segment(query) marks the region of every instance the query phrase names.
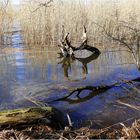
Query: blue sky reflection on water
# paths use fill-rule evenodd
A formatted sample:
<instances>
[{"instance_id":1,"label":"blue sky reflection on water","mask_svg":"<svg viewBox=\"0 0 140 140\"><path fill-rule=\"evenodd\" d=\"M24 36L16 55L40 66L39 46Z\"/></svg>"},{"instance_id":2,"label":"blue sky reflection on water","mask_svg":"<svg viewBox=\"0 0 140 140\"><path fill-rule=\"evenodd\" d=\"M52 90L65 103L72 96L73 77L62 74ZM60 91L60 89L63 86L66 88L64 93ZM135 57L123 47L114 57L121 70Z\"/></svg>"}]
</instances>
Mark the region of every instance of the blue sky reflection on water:
<instances>
[{"instance_id":1,"label":"blue sky reflection on water","mask_svg":"<svg viewBox=\"0 0 140 140\"><path fill-rule=\"evenodd\" d=\"M101 93L95 95L93 92L83 91L79 99L74 93L70 98L70 100L67 100L55 102L50 102L56 99L61 98L67 94L73 89L78 88L84 86L93 86L110 85L113 83L120 82L123 80L133 79L140 76L140 74L133 62L131 55L127 53L127 51L116 51L115 50L120 50L120 48L110 48L114 51L106 50L98 58L93 60L86 64L78 60L67 60L62 58L58 58L58 48L52 47L51 46L46 49L41 49L40 46L37 46L32 49L28 48L28 46L24 47L22 43L22 36L20 30L20 24L15 22L13 30L19 30L12 35L12 46L5 46L0 52L0 109L20 108L22 107L35 106L32 102L27 101L25 97L29 98L32 97L45 103L49 103L52 107L53 106L70 115L70 117L74 123L74 126L79 126L80 122L84 126L91 124L87 121L91 120L94 128L109 125L128 119L130 117L140 116L140 112L117 104L118 100L135 105L140 106L140 102L133 97L133 92L136 98L140 98L140 94L133 91L132 94L130 94L120 87L114 87ZM13 4L18 5L20 4L20 0L13 0ZM125 88L128 89L128 85L123 84Z\"/></svg>"},{"instance_id":2,"label":"blue sky reflection on water","mask_svg":"<svg viewBox=\"0 0 140 140\"><path fill-rule=\"evenodd\" d=\"M108 54L103 53L95 60L87 64L88 72L84 80L81 71L82 71L81 62L73 61L71 67L69 75L69 80L64 73L64 67L62 67L62 64L58 64L61 60L57 58L57 51L53 51L48 49L48 51L38 49L33 51L29 49L19 48L13 48L13 51L9 53L7 51L3 54L1 51L1 59L0 63L2 67L0 67L0 100L1 104L0 108L3 109L11 107L15 108L29 106L33 105L24 99L24 96L28 97L32 96L43 101L47 103L49 101L62 97L69 92L69 88L75 88L88 85L96 86L101 85L109 85L115 82L119 82L123 79L132 79L139 76L139 72L131 61L128 62L130 56L127 58L123 59L123 55L115 55L114 61L109 60ZM97 96L94 96L86 100L80 101L77 103L59 102L49 103L53 106L60 109L60 110L68 112L75 123L79 123L78 121L79 117L85 124L87 124L86 120L90 119L91 120L102 119L104 124L106 118L109 122L109 117L112 111L117 117L112 119L112 122L116 122L119 115L117 109L115 102L117 100L120 98L125 98L128 96L126 92L122 94L122 89L116 87L105 92ZM87 91L84 91L81 96L83 98L87 96ZM126 109L125 112L128 112L128 115L131 116L131 112ZM133 112L133 114L138 115L137 112ZM113 59L113 53L110 53ZM94 125L99 127L99 125L95 124ZM122 115L124 110L121 111ZM74 99L74 95L71 97ZM94 116L94 118L91 117ZM121 120L121 118L118 119Z\"/></svg>"}]
</instances>

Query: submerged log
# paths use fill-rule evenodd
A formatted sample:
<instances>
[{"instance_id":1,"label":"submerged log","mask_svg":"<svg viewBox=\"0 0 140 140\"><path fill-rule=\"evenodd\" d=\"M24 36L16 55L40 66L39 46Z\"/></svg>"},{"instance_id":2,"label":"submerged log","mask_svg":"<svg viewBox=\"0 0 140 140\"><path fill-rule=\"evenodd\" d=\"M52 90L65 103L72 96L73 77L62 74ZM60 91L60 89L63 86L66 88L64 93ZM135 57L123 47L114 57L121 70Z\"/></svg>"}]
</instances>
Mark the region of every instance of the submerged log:
<instances>
[{"instance_id":1,"label":"submerged log","mask_svg":"<svg viewBox=\"0 0 140 140\"><path fill-rule=\"evenodd\" d=\"M32 125L36 125L40 124L49 125L55 128L62 127L63 125L63 116L61 112L54 108L50 107L41 107L39 108L28 108L16 109L12 110L0 111L0 130L8 128L14 128L21 129L24 125L24 128L29 126Z\"/></svg>"}]
</instances>

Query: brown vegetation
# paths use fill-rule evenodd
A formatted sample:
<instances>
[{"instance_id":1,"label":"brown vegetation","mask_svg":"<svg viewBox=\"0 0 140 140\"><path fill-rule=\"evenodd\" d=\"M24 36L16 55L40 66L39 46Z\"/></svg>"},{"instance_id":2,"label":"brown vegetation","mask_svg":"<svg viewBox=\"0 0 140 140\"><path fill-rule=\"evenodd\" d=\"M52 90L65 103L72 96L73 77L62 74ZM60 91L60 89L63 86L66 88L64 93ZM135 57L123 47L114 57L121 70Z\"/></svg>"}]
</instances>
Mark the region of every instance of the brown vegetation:
<instances>
[{"instance_id":1,"label":"brown vegetation","mask_svg":"<svg viewBox=\"0 0 140 140\"><path fill-rule=\"evenodd\" d=\"M8 36L9 36L8 32L10 32L13 22L11 21L13 21L13 17L14 13L10 2L9 0L4 0L0 1L0 45L4 45L5 43L5 45L9 42L8 38L9 40Z\"/></svg>"},{"instance_id":2,"label":"brown vegetation","mask_svg":"<svg viewBox=\"0 0 140 140\"><path fill-rule=\"evenodd\" d=\"M112 0L108 2L104 1L100 2L99 0L91 1L78 1L74 0L68 1L63 0L59 1L58 0L50 1L48 0L48 5L45 0L44 0L40 2L36 1L31 1L31 0L27 2L24 2L22 7L21 10L21 14L19 15L22 15L20 19L22 28L24 31L24 41L29 44L31 43L35 44L50 45L54 45L61 39L63 27L66 33L70 31L70 37L73 43L77 43L81 40L82 28L84 24L87 28L88 32L89 40L92 44L97 44L102 43L103 46L106 41L107 41L105 36L101 33L102 29L101 29L94 24L95 22L101 25L103 25L107 23L110 28L114 28L115 30L114 26L118 25L118 20L121 20L127 22L135 20L139 20L139 13L140 9L139 8L139 4L138 0L130 1L132 0L124 1L117 1L117 2ZM126 28L120 32L124 32ZM112 21L112 23L109 22Z\"/></svg>"},{"instance_id":3,"label":"brown vegetation","mask_svg":"<svg viewBox=\"0 0 140 140\"><path fill-rule=\"evenodd\" d=\"M63 38L62 36L68 32L70 32L70 39L73 45L78 47L81 41L82 27L86 26L88 33L88 43L94 46L98 47L113 46L114 42L116 46L124 46L131 53L138 68L140 68L140 54L139 50L140 46L140 14L139 16L140 9L140 5L138 0L133 0L135 1L130 0L116 1L113 0L109 1L104 1L100 2L99 0L91 1L90 0L84 1L80 1L73 0L69 1L61 0L62 1L54 0L46 0L48 1L43 0L39 2L30 0L27 2L23 2L23 5L21 9L21 13L22 17L20 19L22 28L24 32L23 34L24 42L27 44L31 44L47 45L52 46L57 44Z\"/></svg>"},{"instance_id":4,"label":"brown vegetation","mask_svg":"<svg viewBox=\"0 0 140 140\"><path fill-rule=\"evenodd\" d=\"M0 132L0 139L28 139L26 140L35 139L59 139L64 140L73 139L77 140L78 139L87 139L85 140L92 139L139 139L140 137L140 120L136 120L138 121L134 121L130 127L126 127L123 123L118 124L119 128L119 129L114 128L110 127L97 130L86 128L88 127L84 127L79 129L73 130L66 126L64 130L54 130L48 126L41 125L39 126L33 126L20 131L18 130L4 130Z\"/></svg>"}]
</instances>

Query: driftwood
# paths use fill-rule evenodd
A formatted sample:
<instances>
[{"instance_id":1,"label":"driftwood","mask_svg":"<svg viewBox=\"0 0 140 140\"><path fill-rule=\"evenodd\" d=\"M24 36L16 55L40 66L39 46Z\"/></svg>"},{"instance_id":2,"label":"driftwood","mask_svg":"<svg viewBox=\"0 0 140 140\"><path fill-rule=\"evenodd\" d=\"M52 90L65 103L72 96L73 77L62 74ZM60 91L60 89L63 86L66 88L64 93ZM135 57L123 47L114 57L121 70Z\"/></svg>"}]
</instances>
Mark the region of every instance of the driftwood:
<instances>
[{"instance_id":1,"label":"driftwood","mask_svg":"<svg viewBox=\"0 0 140 140\"><path fill-rule=\"evenodd\" d=\"M88 39L87 38L87 34L86 34L87 32L85 26L83 28L82 42L80 46L76 47L74 47L71 43L68 38L69 34L69 33L66 34L64 38L62 37L63 39L61 40L61 45L57 45L60 47L61 54L63 57L67 57L71 56L69 57L73 56L71 57L75 56L74 52L76 51L85 50L91 51L93 53L100 53L100 51L96 48L87 44ZM64 30L63 33L64 35Z\"/></svg>"},{"instance_id":2,"label":"driftwood","mask_svg":"<svg viewBox=\"0 0 140 140\"><path fill-rule=\"evenodd\" d=\"M60 112L54 108L50 107L42 107L38 108L26 108L10 110L1 111L0 114L0 130L11 128L21 129L21 128L30 126L31 125L46 124L51 126L57 128L63 125L63 119L61 112Z\"/></svg>"}]
</instances>

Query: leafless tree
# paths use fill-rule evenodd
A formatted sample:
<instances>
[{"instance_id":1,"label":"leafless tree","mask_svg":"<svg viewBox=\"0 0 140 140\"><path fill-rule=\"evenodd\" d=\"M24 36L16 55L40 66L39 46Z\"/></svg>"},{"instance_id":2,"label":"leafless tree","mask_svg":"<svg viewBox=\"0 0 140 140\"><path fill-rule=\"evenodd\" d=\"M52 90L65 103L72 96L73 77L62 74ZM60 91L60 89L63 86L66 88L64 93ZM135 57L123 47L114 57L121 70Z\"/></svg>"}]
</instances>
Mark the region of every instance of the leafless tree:
<instances>
[{"instance_id":1,"label":"leafless tree","mask_svg":"<svg viewBox=\"0 0 140 140\"><path fill-rule=\"evenodd\" d=\"M140 71L140 22L135 19L135 17L132 17L128 20L130 21L126 21L118 20L118 18L114 20L110 19L106 20L102 25L97 23L93 23L96 25L101 28L102 33L108 38L109 38L114 41L119 42L122 46L127 48L131 53L132 54L137 67Z\"/></svg>"},{"instance_id":2,"label":"leafless tree","mask_svg":"<svg viewBox=\"0 0 140 140\"><path fill-rule=\"evenodd\" d=\"M33 2L37 3L38 7L37 5L37 8L36 8L32 11L35 12L41 8L43 8L44 6L45 10L45 14L46 12L46 8L51 7L53 2L53 0L47 0L43 1L35 1Z\"/></svg>"},{"instance_id":3,"label":"leafless tree","mask_svg":"<svg viewBox=\"0 0 140 140\"><path fill-rule=\"evenodd\" d=\"M10 1L11 0L3 0L1 1L0 2L0 9L2 10L6 9L6 8L8 5Z\"/></svg>"}]
</instances>

